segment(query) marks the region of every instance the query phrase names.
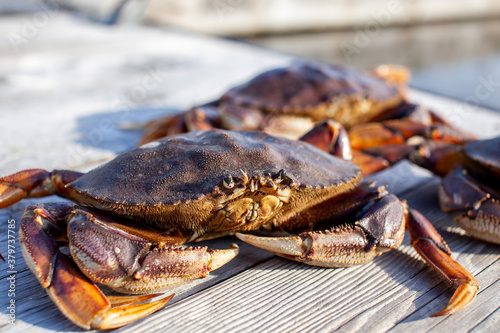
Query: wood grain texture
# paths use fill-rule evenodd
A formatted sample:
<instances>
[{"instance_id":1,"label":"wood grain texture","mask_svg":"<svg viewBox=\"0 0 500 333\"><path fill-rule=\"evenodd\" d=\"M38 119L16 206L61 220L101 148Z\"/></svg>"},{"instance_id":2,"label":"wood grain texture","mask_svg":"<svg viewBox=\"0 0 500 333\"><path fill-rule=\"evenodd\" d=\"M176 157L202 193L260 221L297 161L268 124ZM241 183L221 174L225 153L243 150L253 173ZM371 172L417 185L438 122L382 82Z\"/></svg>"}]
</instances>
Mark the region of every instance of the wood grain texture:
<instances>
[{"instance_id":1,"label":"wood grain texture","mask_svg":"<svg viewBox=\"0 0 500 333\"><path fill-rule=\"evenodd\" d=\"M144 122L166 112L171 112L215 98L229 87L244 81L260 71L288 63L292 58L243 44L154 28L126 26L110 27L93 26L58 13L37 35L14 51L7 40L0 40L0 77L0 109L1 115L0 176L31 167L89 169L136 145L138 133L120 130L115 124L130 121ZM241 245L241 255L207 278L175 288L176 296L164 309L117 332L149 332L163 329L173 332L298 332L365 331L498 332L500 316L500 247L474 240L466 236L437 205L436 189L439 179L405 161L373 177L425 214L437 227L452 249L455 258L475 275L482 288L475 301L457 315L435 318L427 317L443 307L452 294L451 286L422 261L406 240L399 249L385 254L366 265L341 269L314 268L285 260L247 246L231 237L207 242L213 248L227 248L232 241ZM0 262L0 332L66 332L81 331L61 314L27 268L17 245L16 252L16 326L7 324L8 266ZM500 118L489 110L474 108L453 118L454 123L485 137L500 133ZM26 200L0 212L0 251L7 252L7 220L13 219L18 223L25 207L31 203L61 200L52 197ZM459 102L412 90L409 95L415 101L435 107L446 116ZM0 20L1 31L16 32L22 27L22 16L13 16ZM144 83L158 64L161 74L160 84L147 90Z\"/></svg>"}]
</instances>

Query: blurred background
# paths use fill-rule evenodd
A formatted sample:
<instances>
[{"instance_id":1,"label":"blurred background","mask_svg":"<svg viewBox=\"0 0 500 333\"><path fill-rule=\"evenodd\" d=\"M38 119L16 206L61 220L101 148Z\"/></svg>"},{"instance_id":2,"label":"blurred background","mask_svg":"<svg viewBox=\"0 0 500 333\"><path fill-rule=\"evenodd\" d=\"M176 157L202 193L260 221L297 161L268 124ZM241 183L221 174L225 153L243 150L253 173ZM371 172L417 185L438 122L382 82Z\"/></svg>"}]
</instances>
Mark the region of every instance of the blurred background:
<instances>
[{"instance_id":1,"label":"blurred background","mask_svg":"<svg viewBox=\"0 0 500 333\"><path fill-rule=\"evenodd\" d=\"M101 24L141 24L172 27L189 31L239 40L286 53L359 68L368 68L383 63L401 64L409 67L414 73L412 86L454 97L461 97L460 91L472 91L479 75L493 74L492 82L500 81L500 1L496 0L330 0L90 0L59 0L55 1L27 0L1 0L0 11L3 15L43 10L43 6L55 6ZM494 97L482 102L485 106L497 109L500 104L500 95L497 91Z\"/></svg>"},{"instance_id":2,"label":"blurred background","mask_svg":"<svg viewBox=\"0 0 500 333\"><path fill-rule=\"evenodd\" d=\"M490 91L488 98L479 99L480 105L496 110L500 108L500 1L496 0L306 0L73 0L42 1L38 0L0 0L0 14L5 15L41 11L51 6L102 25L146 25L160 28L166 27L194 33L232 39L289 54L364 69L383 63L401 64L409 67L413 71L412 87L459 99L473 91L480 84Z\"/></svg>"}]
</instances>

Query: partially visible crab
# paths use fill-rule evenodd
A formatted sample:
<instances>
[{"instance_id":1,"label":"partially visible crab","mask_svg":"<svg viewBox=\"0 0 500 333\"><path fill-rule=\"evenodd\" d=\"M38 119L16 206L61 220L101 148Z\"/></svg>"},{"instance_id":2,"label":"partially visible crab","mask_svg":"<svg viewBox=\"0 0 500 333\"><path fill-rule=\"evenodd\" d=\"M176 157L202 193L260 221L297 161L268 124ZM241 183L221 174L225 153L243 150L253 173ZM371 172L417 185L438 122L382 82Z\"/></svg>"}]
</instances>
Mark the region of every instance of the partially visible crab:
<instances>
[{"instance_id":1,"label":"partially visible crab","mask_svg":"<svg viewBox=\"0 0 500 333\"><path fill-rule=\"evenodd\" d=\"M447 306L435 315L451 314L467 304L474 298L479 287L473 276L451 258L451 253L442 238L425 218L385 190L360 181L362 176L358 168L307 143L274 137L262 132L234 132L219 130L210 130L169 137L143 145L86 174L57 170L50 172L39 169L22 171L0 179L0 207L6 207L23 198L54 194L70 199L78 204L58 203L30 206L23 215L20 225L20 243L27 264L64 315L77 325L86 329L119 327L155 311L168 302L169 298L143 303L158 295L140 296L106 297L94 283L101 283L123 293L159 293L177 283L205 276L230 260L238 253L238 249L210 250L205 247L182 247L183 242L233 234L242 240L284 257L311 265L337 267L364 263L389 250L398 247L404 236L405 225L409 230L413 245L426 261L458 289ZM339 153L343 156L348 155L348 148L342 148L343 140L333 128L326 126L327 131L310 132L303 140ZM286 236L262 237L257 234L261 231L286 233ZM68 246L71 258L60 252L59 246Z\"/></svg>"},{"instance_id":2,"label":"partially visible crab","mask_svg":"<svg viewBox=\"0 0 500 333\"><path fill-rule=\"evenodd\" d=\"M217 101L193 108L184 113L150 122L147 126L141 144L166 136L190 131L203 130L211 128L223 128L233 130L260 130L276 135L297 139L311 129L318 121L330 119L337 121L347 127L360 123L369 121L375 116L384 111L395 107L404 101L405 85L409 78L409 71L402 67L382 65L369 72L365 73L338 66L309 62L296 62L287 67L270 70L262 73L246 83L231 89L220 97Z\"/></svg>"},{"instance_id":3,"label":"partially visible crab","mask_svg":"<svg viewBox=\"0 0 500 333\"><path fill-rule=\"evenodd\" d=\"M361 124L353 127L349 133L353 150L353 163L358 164L366 175L387 167L405 158L416 164L426 168L443 178L439 190L439 201L443 211L452 213L456 222L471 236L489 242L500 244L500 137L486 140L473 140L439 119L430 126L423 126L420 118L416 121L409 117L401 119Z\"/></svg>"},{"instance_id":4,"label":"partially visible crab","mask_svg":"<svg viewBox=\"0 0 500 333\"><path fill-rule=\"evenodd\" d=\"M419 149L412 153L410 157L414 162L428 168L437 174L443 176L438 192L440 205L443 211L451 213L457 224L471 236L484 241L500 244L500 136L492 139L471 141L461 147L455 145L434 143L427 143L419 146Z\"/></svg>"}]
</instances>

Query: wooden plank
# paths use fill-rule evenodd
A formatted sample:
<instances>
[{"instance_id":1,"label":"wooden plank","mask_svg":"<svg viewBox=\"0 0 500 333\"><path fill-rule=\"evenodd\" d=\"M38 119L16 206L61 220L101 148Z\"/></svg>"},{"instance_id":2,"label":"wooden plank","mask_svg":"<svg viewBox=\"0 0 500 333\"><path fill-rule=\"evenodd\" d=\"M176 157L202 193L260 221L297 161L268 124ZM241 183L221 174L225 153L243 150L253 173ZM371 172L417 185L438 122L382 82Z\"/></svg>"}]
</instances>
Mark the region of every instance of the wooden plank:
<instances>
[{"instance_id":1,"label":"wooden plank","mask_svg":"<svg viewBox=\"0 0 500 333\"><path fill-rule=\"evenodd\" d=\"M288 63L290 57L241 44L146 27L99 27L75 21L60 13L15 53L7 41L0 39L0 52L3 60L0 64L0 110L12 110L1 114L0 176L30 167L88 169L135 145L139 134L120 130L115 124L122 121L146 121L164 112L170 112L212 99L231 86L247 79L259 71ZM206 279L196 281L175 289L177 295L165 309L120 331L151 331L166 327L172 331L309 331L356 330L379 331L407 329L450 331L448 321L461 320L462 327L475 330L498 328L498 281L497 277L499 251L497 246L481 243L464 236L437 207L435 190L438 180L419 168L404 162L375 176L379 183L389 184L390 191L400 193L432 220L449 243L456 258L477 275L483 288L479 296L485 303L477 301L460 315L449 318L426 318L444 304L451 295L450 287L420 260L406 239L401 247L364 266L341 269L312 268L275 257L263 251L254 249L232 238L210 241L210 247L224 248L236 241L242 248L238 258ZM16 326L1 321L0 330L10 332L80 331L57 310L26 266L17 246L16 251ZM17 224L25 207L30 204L61 199L51 198L26 200L0 212L0 252L7 249L7 220L14 219ZM484 125L494 133L497 120L488 110L480 109L472 116L471 125L479 134L485 132ZM439 110L447 110L452 101L411 90L411 98L425 104L435 102ZM23 17L14 16L0 20L1 31L20 31ZM157 64L161 66L161 85L148 90L143 84ZM7 295L10 286L4 278L9 275L6 264L0 262L0 295ZM0 301L1 312L6 315L9 298L5 296ZM457 125L469 125L469 118L461 118ZM143 87L146 91L142 98L133 98Z\"/></svg>"}]
</instances>

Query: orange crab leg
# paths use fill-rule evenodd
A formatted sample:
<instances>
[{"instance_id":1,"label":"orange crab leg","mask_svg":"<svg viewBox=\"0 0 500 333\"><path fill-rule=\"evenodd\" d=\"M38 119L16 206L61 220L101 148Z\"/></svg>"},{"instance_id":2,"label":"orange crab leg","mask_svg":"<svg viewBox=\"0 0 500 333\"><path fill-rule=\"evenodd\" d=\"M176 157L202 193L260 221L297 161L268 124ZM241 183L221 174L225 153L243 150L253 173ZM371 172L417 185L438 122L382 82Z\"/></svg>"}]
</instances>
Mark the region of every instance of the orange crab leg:
<instances>
[{"instance_id":1,"label":"orange crab leg","mask_svg":"<svg viewBox=\"0 0 500 333\"><path fill-rule=\"evenodd\" d=\"M155 301L143 303L161 295L157 294L138 296L113 297L110 299L105 296L94 283L81 273L77 266L66 256L58 252L54 261L54 270L51 277L50 286L46 289L48 294L64 315L79 327L86 329L110 329L117 328L137 320L150 314L163 307L174 295L174 294Z\"/></svg>"},{"instance_id":2,"label":"orange crab leg","mask_svg":"<svg viewBox=\"0 0 500 333\"><path fill-rule=\"evenodd\" d=\"M352 160L352 152L347 133L343 126L336 122L331 120L321 122L308 132L302 136L299 140L310 143L318 148L331 154L342 158L345 160Z\"/></svg>"},{"instance_id":3,"label":"orange crab leg","mask_svg":"<svg viewBox=\"0 0 500 333\"><path fill-rule=\"evenodd\" d=\"M25 198L47 196L55 194L65 197L66 191L65 185L79 178L83 174L78 172L66 170L55 170L51 172L41 169L32 169L22 171L0 178L0 209L5 208Z\"/></svg>"},{"instance_id":4,"label":"orange crab leg","mask_svg":"<svg viewBox=\"0 0 500 333\"><path fill-rule=\"evenodd\" d=\"M401 143L403 144L384 145L363 150L364 151L353 151L353 164L359 165L364 176L369 175L375 172L385 169L398 162L406 158L409 158L412 153L417 149L417 147Z\"/></svg>"},{"instance_id":5,"label":"orange crab leg","mask_svg":"<svg viewBox=\"0 0 500 333\"><path fill-rule=\"evenodd\" d=\"M0 178L0 208L5 208L26 197L32 196L32 192L42 194L41 182L50 175L47 171L39 169L34 169L30 170L24 170L11 175Z\"/></svg>"},{"instance_id":6,"label":"orange crab leg","mask_svg":"<svg viewBox=\"0 0 500 333\"><path fill-rule=\"evenodd\" d=\"M359 166L361 171L364 176L369 175L374 173L386 169L392 165L384 158L367 154L363 152L359 151L354 151L353 154L352 163Z\"/></svg>"},{"instance_id":7,"label":"orange crab leg","mask_svg":"<svg viewBox=\"0 0 500 333\"><path fill-rule=\"evenodd\" d=\"M408 68L403 66L391 65L379 65L371 70L370 73L375 76L379 77L383 79L390 84L400 87L404 89L410 80L411 74Z\"/></svg>"},{"instance_id":8,"label":"orange crab leg","mask_svg":"<svg viewBox=\"0 0 500 333\"><path fill-rule=\"evenodd\" d=\"M409 156L412 152L416 150L415 146L409 145L403 142L403 139L395 142L402 142L398 144L387 144L366 149L362 151L356 150L352 150L347 132L340 124L331 120L327 120L319 123L307 133L299 139L311 144L324 151L347 160L352 160L353 164L359 165L363 175L368 175L387 168L393 164Z\"/></svg>"},{"instance_id":9,"label":"orange crab leg","mask_svg":"<svg viewBox=\"0 0 500 333\"><path fill-rule=\"evenodd\" d=\"M409 231L412 245L415 249L425 261L452 284L456 289L455 293L447 305L440 311L431 316L437 316L453 314L463 308L474 299L479 288L479 285L475 278L462 266L451 257L451 252L442 238L429 221L421 214L417 210L409 209L409 217L407 221L407 228Z\"/></svg>"},{"instance_id":10,"label":"orange crab leg","mask_svg":"<svg viewBox=\"0 0 500 333\"><path fill-rule=\"evenodd\" d=\"M196 107L194 107L182 113L165 117L148 122L144 127L144 132L139 142L140 145L168 136L184 133L191 131L212 129L213 127L221 128L221 122L218 105L219 101L215 101Z\"/></svg>"},{"instance_id":11,"label":"orange crab leg","mask_svg":"<svg viewBox=\"0 0 500 333\"><path fill-rule=\"evenodd\" d=\"M147 123L144 127L144 131L142 136L138 144L141 145L155 140L166 136L184 133L187 132L187 129L184 117L185 117L185 113L181 113L171 116L169 116L153 120Z\"/></svg>"},{"instance_id":12,"label":"orange crab leg","mask_svg":"<svg viewBox=\"0 0 500 333\"><path fill-rule=\"evenodd\" d=\"M401 144L405 142L405 138L401 134L386 127L381 123L368 123L357 125L351 128L349 132L349 138L353 149L357 150L361 150L373 147L390 144Z\"/></svg>"},{"instance_id":13,"label":"orange crab leg","mask_svg":"<svg viewBox=\"0 0 500 333\"><path fill-rule=\"evenodd\" d=\"M375 145L365 149L353 151L353 164L359 165L364 175L368 175L386 168L404 159L408 159L413 163L430 170L437 175L442 177L446 175L458 165L463 163L463 155L460 151L460 146L455 144L442 141L424 141L415 146L407 143Z\"/></svg>"},{"instance_id":14,"label":"orange crab leg","mask_svg":"<svg viewBox=\"0 0 500 333\"><path fill-rule=\"evenodd\" d=\"M474 137L456 128L431 111L414 104L404 102L393 108L385 111L372 118L369 122L353 126L349 131L349 136L353 149L360 150L383 145L404 143L411 138L416 138L457 144L462 145L469 141L474 139Z\"/></svg>"}]
</instances>

